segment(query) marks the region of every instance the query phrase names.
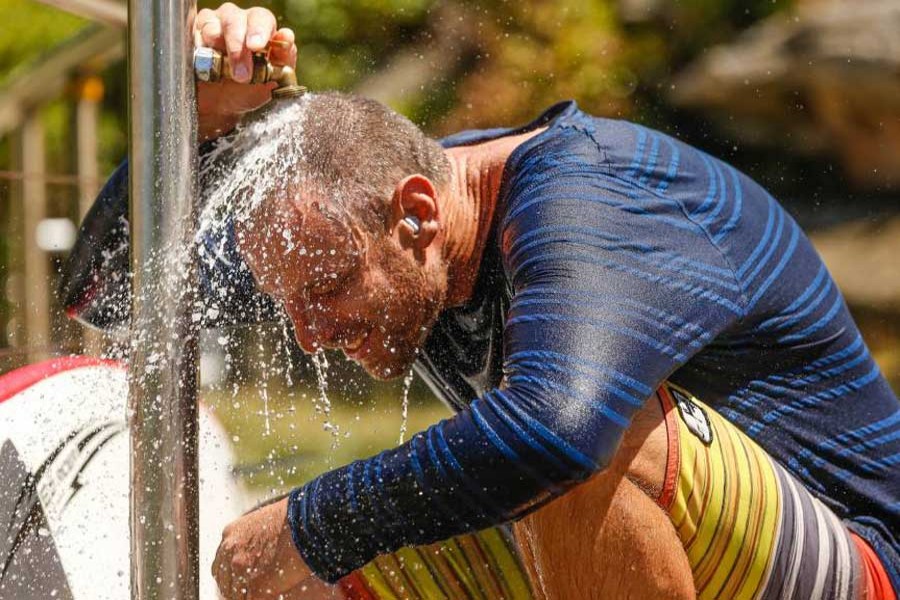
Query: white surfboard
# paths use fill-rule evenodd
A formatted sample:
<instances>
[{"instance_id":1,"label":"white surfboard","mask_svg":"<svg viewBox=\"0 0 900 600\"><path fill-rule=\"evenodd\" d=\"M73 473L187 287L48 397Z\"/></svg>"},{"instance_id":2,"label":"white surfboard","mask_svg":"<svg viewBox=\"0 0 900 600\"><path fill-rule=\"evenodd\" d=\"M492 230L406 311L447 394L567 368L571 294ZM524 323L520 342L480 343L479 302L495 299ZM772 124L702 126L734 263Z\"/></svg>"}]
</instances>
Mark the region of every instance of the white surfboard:
<instances>
[{"instance_id":1,"label":"white surfboard","mask_svg":"<svg viewBox=\"0 0 900 600\"><path fill-rule=\"evenodd\" d=\"M129 597L129 437L126 422L127 383L125 369L118 363L85 357L64 357L26 367L0 377L0 600L58 599L67 600L121 600ZM248 500L232 473L233 455L225 431L206 408L200 407L200 512L201 598L218 598L210 567L224 526L248 508Z\"/></svg>"}]
</instances>

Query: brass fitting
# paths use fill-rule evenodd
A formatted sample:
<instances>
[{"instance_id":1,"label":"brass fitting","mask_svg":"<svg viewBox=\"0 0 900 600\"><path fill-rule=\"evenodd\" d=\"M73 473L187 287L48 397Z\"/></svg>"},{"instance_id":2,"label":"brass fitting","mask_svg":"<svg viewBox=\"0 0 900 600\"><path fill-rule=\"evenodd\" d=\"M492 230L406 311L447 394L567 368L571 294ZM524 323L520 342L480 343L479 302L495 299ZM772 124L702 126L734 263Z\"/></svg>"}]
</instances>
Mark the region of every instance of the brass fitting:
<instances>
[{"instance_id":1,"label":"brass fitting","mask_svg":"<svg viewBox=\"0 0 900 600\"><path fill-rule=\"evenodd\" d=\"M274 98L285 98L302 96L308 89L303 86L299 85L295 70L288 66L280 66L272 65L268 60L265 53L254 53L252 57L253 61L253 67L250 82L255 84L271 82L275 82L277 86L272 93ZM227 79L234 79L229 62L217 51L211 48L200 47L195 49L193 63L196 76L198 80L208 82L215 82Z\"/></svg>"}]
</instances>

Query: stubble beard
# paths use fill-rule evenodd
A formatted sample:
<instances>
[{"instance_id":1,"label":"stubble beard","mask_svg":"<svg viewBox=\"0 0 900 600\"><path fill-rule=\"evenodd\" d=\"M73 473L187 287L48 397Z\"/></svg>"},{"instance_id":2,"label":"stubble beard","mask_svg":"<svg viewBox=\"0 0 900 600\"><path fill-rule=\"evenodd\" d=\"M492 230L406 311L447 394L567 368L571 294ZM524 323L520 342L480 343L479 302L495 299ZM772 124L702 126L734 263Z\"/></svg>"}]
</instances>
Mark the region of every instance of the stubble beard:
<instances>
[{"instance_id":1,"label":"stubble beard","mask_svg":"<svg viewBox=\"0 0 900 600\"><path fill-rule=\"evenodd\" d=\"M385 336L385 343L396 351L388 355L391 359L380 364L363 365L373 377L383 380L394 379L406 375L413 364L444 307L447 295L446 270L445 265L437 265L427 271L407 256L394 256L387 259L385 269L392 281L391 290L394 302L401 301L406 309L396 311L410 317L395 325L398 336ZM386 298L386 302L391 302L392 298Z\"/></svg>"}]
</instances>

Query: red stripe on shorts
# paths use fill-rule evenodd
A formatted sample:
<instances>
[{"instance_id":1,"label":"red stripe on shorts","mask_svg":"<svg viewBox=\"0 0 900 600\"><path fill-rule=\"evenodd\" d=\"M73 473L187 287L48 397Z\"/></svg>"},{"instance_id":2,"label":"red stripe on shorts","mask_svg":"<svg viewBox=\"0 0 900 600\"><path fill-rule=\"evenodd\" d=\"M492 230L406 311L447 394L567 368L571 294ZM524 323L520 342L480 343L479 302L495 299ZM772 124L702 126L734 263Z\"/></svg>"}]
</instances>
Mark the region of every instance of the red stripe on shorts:
<instances>
[{"instance_id":1,"label":"red stripe on shorts","mask_svg":"<svg viewBox=\"0 0 900 600\"><path fill-rule=\"evenodd\" d=\"M850 534L855 543L862 562L864 574L863 600L898 600L884 568L878 556L865 540L851 532Z\"/></svg>"},{"instance_id":2,"label":"red stripe on shorts","mask_svg":"<svg viewBox=\"0 0 900 600\"><path fill-rule=\"evenodd\" d=\"M667 435L667 456L663 488L657 503L667 512L671 509L671 505L675 498L677 482L680 465L680 453L678 425L676 421L677 417L674 402L664 385L658 388L657 393L660 399L665 420Z\"/></svg>"}]
</instances>

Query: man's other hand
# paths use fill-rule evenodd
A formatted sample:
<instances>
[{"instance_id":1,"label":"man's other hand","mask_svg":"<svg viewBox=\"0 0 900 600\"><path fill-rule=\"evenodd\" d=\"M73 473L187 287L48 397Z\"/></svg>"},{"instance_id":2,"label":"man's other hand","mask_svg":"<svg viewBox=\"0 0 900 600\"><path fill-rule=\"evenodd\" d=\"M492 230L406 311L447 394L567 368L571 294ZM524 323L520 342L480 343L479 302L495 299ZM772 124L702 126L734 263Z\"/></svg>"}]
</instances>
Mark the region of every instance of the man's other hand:
<instances>
[{"instance_id":1,"label":"man's other hand","mask_svg":"<svg viewBox=\"0 0 900 600\"><path fill-rule=\"evenodd\" d=\"M273 600L277 598L305 598L304 591L313 576L294 546L286 519L287 507L287 497L245 515L230 524L224 529L222 539L213 562L212 573L225 600Z\"/></svg>"},{"instance_id":2,"label":"man's other hand","mask_svg":"<svg viewBox=\"0 0 900 600\"><path fill-rule=\"evenodd\" d=\"M274 15L267 9L256 7L244 10L231 3L225 3L216 10L204 9L198 13L194 23L195 46L210 47L222 52L230 64L235 81L198 82L197 96L199 119L199 137L202 142L228 132L235 126L241 114L259 107L270 99L274 83L248 85L252 72L252 53L266 50L271 40L278 43L269 47L268 58L272 64L296 66L297 50L293 31L287 28L276 29L277 25Z\"/></svg>"}]
</instances>

